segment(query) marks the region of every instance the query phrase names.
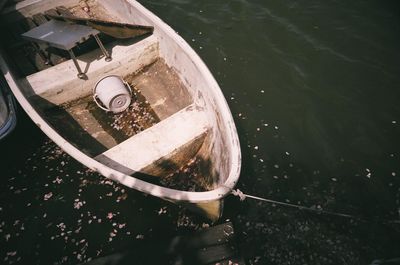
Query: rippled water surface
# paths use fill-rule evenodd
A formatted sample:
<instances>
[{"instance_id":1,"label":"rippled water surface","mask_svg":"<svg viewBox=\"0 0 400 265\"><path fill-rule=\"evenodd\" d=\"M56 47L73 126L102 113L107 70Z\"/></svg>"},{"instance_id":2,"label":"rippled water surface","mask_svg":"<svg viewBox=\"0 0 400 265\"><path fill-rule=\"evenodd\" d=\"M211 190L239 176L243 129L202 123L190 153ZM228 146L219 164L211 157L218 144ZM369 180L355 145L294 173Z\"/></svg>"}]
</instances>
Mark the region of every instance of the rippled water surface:
<instances>
[{"instance_id":1,"label":"rippled water surface","mask_svg":"<svg viewBox=\"0 0 400 265\"><path fill-rule=\"evenodd\" d=\"M174 28L198 53L208 66L220 85L234 116L241 143L243 159L242 173L238 188L249 194L279 201L352 216L321 214L249 199L242 202L233 197L228 198L223 220L230 219L234 223L244 259L250 264L379 264L378 260L395 261L387 264L400 264L400 6L397 1L288 1L247 1L243 0L207 1L176 0L153 1L141 0L143 4ZM36 261L30 264L74 263L110 253L131 237L138 240L173 234L207 225L206 221L186 214L171 206L109 183L99 183L97 175L88 172L47 140L28 118L21 116L17 130L0 149L8 152L1 162L3 180L0 199L0 259L3 263ZM64 204L52 201L55 197ZM54 255L47 255L50 248ZM57 177L50 171L57 171Z\"/></svg>"}]
</instances>

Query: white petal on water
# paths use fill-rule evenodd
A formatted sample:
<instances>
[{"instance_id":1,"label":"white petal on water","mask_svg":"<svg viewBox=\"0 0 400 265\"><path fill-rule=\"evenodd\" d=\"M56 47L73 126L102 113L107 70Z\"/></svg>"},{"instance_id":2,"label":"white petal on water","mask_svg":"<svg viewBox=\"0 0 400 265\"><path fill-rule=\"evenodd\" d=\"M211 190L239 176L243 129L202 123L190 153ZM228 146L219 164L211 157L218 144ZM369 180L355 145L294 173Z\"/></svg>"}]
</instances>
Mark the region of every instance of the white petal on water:
<instances>
[{"instance_id":1,"label":"white petal on water","mask_svg":"<svg viewBox=\"0 0 400 265\"><path fill-rule=\"evenodd\" d=\"M52 192L50 192L44 195L44 199L45 201L49 199L53 196Z\"/></svg>"},{"instance_id":2,"label":"white petal on water","mask_svg":"<svg viewBox=\"0 0 400 265\"><path fill-rule=\"evenodd\" d=\"M107 219L112 219L114 216L114 214L110 212L110 213L107 214Z\"/></svg>"},{"instance_id":3,"label":"white petal on water","mask_svg":"<svg viewBox=\"0 0 400 265\"><path fill-rule=\"evenodd\" d=\"M66 226L63 222L61 223L60 223L57 225L58 229L59 227L61 231L64 231L66 227Z\"/></svg>"},{"instance_id":4,"label":"white petal on water","mask_svg":"<svg viewBox=\"0 0 400 265\"><path fill-rule=\"evenodd\" d=\"M83 203L79 201L78 202L74 202L74 209L80 209L83 205Z\"/></svg>"}]
</instances>

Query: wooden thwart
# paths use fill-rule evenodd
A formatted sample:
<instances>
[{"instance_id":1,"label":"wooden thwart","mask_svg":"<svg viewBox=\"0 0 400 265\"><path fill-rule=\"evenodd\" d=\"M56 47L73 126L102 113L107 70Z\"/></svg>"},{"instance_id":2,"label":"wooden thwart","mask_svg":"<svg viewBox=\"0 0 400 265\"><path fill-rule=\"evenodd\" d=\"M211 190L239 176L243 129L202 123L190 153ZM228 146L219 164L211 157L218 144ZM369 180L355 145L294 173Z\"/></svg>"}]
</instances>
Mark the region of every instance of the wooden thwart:
<instances>
[{"instance_id":1,"label":"wooden thwart","mask_svg":"<svg viewBox=\"0 0 400 265\"><path fill-rule=\"evenodd\" d=\"M207 132L208 128L208 123L204 112L192 105L184 109L161 121L157 124L135 135L100 155L94 159L108 166L126 174L130 175L141 170L165 157L168 157L171 153L179 151L180 148Z\"/></svg>"},{"instance_id":2,"label":"wooden thwart","mask_svg":"<svg viewBox=\"0 0 400 265\"><path fill-rule=\"evenodd\" d=\"M87 72L88 80L83 80L76 78L76 71L73 62L69 60L58 65L27 77L20 81L29 83L30 89L26 91L26 96L38 96L52 103L57 105L72 101L91 94L94 86L99 79L107 75L118 74L123 76L141 69L145 66L151 64L158 58L159 53L157 40L153 35L137 43L130 45L120 45L112 48L112 53L114 60L110 62L106 62L98 59L99 51L93 51L79 57L78 62L82 64L82 68L87 68ZM90 62L89 67L84 66L84 62Z\"/></svg>"}]
</instances>

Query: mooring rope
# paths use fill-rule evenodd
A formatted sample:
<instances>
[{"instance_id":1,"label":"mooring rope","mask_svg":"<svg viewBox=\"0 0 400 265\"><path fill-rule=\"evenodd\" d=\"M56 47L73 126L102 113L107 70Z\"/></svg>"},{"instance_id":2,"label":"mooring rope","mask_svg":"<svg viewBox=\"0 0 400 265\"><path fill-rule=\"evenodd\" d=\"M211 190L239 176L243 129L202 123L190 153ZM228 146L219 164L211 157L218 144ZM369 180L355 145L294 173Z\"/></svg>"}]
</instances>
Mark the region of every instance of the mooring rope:
<instances>
[{"instance_id":1,"label":"mooring rope","mask_svg":"<svg viewBox=\"0 0 400 265\"><path fill-rule=\"evenodd\" d=\"M235 196L239 197L240 201L244 201L246 198L250 198L256 200L262 201L274 204L281 205L288 207L290 207L313 212L320 214L324 214L329 215L342 217L354 219L367 222L373 220L367 220L363 218L352 215L341 213L328 211L321 209L316 209L304 206L287 203L255 196L243 193L240 189L235 189L237 190L232 190L231 194ZM395 223L399 224L400 222L399 220L393 220L389 221L379 221L386 224L391 223ZM376 220L374 221L378 221L380 220Z\"/></svg>"}]
</instances>

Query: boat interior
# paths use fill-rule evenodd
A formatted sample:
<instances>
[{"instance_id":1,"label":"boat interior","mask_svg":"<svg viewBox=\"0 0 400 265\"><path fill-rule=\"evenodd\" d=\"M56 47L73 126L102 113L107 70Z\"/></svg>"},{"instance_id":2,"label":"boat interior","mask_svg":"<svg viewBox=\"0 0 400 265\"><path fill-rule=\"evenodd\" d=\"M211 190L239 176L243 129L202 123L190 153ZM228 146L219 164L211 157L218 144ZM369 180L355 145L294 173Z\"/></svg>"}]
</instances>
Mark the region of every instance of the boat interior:
<instances>
[{"instance_id":1,"label":"boat interior","mask_svg":"<svg viewBox=\"0 0 400 265\"><path fill-rule=\"evenodd\" d=\"M11 70L25 96L38 113L61 135L78 149L94 159L118 171L172 188L193 191L202 191L214 189L221 181L211 162L210 151L212 147L212 131L209 118L204 109L195 103L193 92L181 79L172 66L168 65L160 54L159 39L155 34L149 34L133 38L119 39L100 33L99 37L112 58L108 63L94 38L90 39L72 48L77 60L85 75L84 79L78 78L76 65L67 51L41 43L32 42L21 37L22 34L51 20L50 14L70 14L78 17L123 22L120 15L102 4L109 1L94 0L36 1L10 1L2 10L0 31L2 38L1 47ZM108 75L119 75L132 87L131 103L127 110L121 113L106 112L98 107L92 99L93 89L99 79Z\"/></svg>"}]
</instances>

